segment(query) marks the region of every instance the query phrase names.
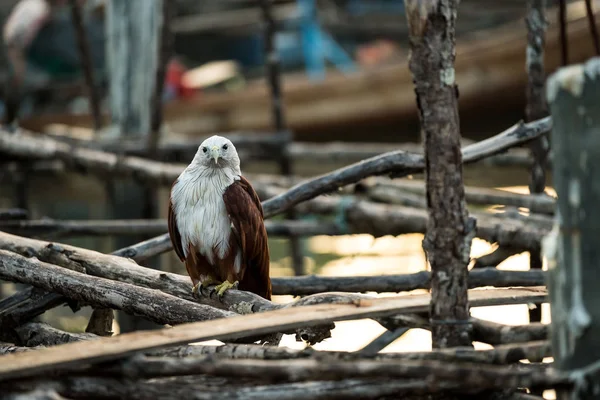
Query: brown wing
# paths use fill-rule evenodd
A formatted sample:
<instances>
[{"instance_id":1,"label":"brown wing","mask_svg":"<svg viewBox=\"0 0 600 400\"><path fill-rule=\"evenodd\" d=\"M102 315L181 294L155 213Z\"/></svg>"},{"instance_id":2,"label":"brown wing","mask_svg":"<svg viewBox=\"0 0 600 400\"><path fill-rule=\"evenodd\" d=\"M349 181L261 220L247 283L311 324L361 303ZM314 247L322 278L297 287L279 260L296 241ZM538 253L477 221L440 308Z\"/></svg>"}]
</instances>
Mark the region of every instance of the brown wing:
<instances>
[{"instance_id":1,"label":"brown wing","mask_svg":"<svg viewBox=\"0 0 600 400\"><path fill-rule=\"evenodd\" d=\"M227 211L233 225L232 232L242 252L242 262L240 276L239 289L250 291L270 300L272 291L269 274L270 258L266 231L263 219L263 210L258 195L250 184L243 176L227 188L223 196Z\"/></svg>"},{"instance_id":2,"label":"brown wing","mask_svg":"<svg viewBox=\"0 0 600 400\"><path fill-rule=\"evenodd\" d=\"M168 219L168 230L171 241L175 252L181 261L185 260L184 252L182 246L181 237L177 227L176 218L171 200L169 198Z\"/></svg>"}]
</instances>

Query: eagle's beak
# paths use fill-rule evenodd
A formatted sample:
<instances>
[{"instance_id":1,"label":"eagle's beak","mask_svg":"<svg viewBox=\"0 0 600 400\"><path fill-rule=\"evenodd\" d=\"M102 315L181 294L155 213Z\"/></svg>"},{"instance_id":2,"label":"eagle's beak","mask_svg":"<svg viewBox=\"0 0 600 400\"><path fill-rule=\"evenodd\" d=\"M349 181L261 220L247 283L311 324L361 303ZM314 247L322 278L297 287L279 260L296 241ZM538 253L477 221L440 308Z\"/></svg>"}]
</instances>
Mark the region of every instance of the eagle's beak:
<instances>
[{"instance_id":1,"label":"eagle's beak","mask_svg":"<svg viewBox=\"0 0 600 400\"><path fill-rule=\"evenodd\" d=\"M217 146L213 146L210 151L210 153L211 157L215 160L214 161L216 165L218 163L219 153L219 147Z\"/></svg>"}]
</instances>

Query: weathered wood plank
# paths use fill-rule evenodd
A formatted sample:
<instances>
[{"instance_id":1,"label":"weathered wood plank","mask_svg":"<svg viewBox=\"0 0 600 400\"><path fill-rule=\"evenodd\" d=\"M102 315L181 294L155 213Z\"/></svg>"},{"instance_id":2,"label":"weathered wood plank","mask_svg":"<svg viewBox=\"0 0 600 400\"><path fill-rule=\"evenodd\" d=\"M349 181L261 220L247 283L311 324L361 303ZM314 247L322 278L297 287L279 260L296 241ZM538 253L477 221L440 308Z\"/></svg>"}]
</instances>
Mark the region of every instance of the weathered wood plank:
<instances>
[{"instance_id":1,"label":"weathered wood plank","mask_svg":"<svg viewBox=\"0 0 600 400\"><path fill-rule=\"evenodd\" d=\"M136 352L199 341L214 339L220 340L246 336L260 335L288 330L303 326L314 326L328 322L407 313L424 312L428 310L430 299L428 293L409 296L400 296L395 298L365 299L358 300L351 304L322 304L289 308L204 322L184 324L168 329L128 333L112 337L107 337L92 341L71 343L41 350L36 352L28 352L17 355L11 354L2 356L0 364L0 381L39 374L57 368L85 362L94 363L122 358ZM469 297L471 306L489 306L497 304L532 302L540 302L545 300L546 292L544 288L518 289L470 290Z\"/></svg>"},{"instance_id":2,"label":"weathered wood plank","mask_svg":"<svg viewBox=\"0 0 600 400\"><path fill-rule=\"evenodd\" d=\"M552 116L556 119L556 124L551 133L551 139L557 156L553 167L556 190L558 194L558 216L554 227L544 244L549 270L549 287L552 298L552 341L557 367L566 372L584 368L588 370L587 382L597 382L600 375L597 367L600 356L600 346L598 340L600 333L600 298L598 288L600 276L600 248L597 241L600 236L600 209L597 204L600 200L600 101L598 95L600 88L600 58L596 57L583 64L564 67L547 80L547 98ZM574 393L558 392L556 398L600 399L600 394L593 385L587 388L582 384L576 387Z\"/></svg>"}]
</instances>

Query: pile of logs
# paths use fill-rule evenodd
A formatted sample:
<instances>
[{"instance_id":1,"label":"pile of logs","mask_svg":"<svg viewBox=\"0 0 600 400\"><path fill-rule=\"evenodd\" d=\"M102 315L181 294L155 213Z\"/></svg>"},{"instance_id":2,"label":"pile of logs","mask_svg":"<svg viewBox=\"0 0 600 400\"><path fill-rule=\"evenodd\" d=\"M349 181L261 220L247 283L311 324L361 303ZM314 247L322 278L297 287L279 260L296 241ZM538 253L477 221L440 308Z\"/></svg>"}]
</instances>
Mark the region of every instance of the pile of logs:
<instances>
[{"instance_id":1,"label":"pile of logs","mask_svg":"<svg viewBox=\"0 0 600 400\"><path fill-rule=\"evenodd\" d=\"M172 249L164 220L88 221L28 220L26 209L0 211L0 279L30 286L0 301L0 393L6 399L118 399L227 398L244 399L421 398L431 395L538 400L545 389L585 396L597 392L600 352L596 339L600 331L600 310L596 286L598 222L600 139L599 58L560 70L547 81L547 99L552 116L530 118L491 138L461 148L456 89L453 72L454 34L457 0L406 1L412 56L409 68L413 74L425 147L423 154L398 150L376 155L327 174L304 180L295 177L249 176L261 198L266 219L284 213L287 219L268 222L269 235L298 235L365 233L377 236L418 232L426 234L423 244L432 272L380 277L329 277L309 276L273 278L273 294L299 296L287 303L276 303L247 292L231 289L220 299L213 295L192 296L189 277L144 267L141 263ZM0 154L18 170L23 163L51 163L54 170L66 169L107 178L125 178L156 186L170 186L184 166L130 154L117 154L92 142L86 144L18 131L0 131ZM522 195L463 186L462 164L478 162L523 144L534 149L532 176L533 195ZM387 330L364 348L352 353L278 348L282 335L291 334L309 346L330 337L337 321L371 318ZM507 326L471 317L470 307L541 303L552 304L552 331L538 320L522 326ZM107 254L57 242L55 238L76 235L121 235L143 232L156 237ZM34 320L46 311L65 304L75 311L87 305L94 308L85 333L67 333ZM410 328L430 330L433 351L384 354L380 351ZM494 268L506 258L523 251L537 254L544 247L550 270L504 271ZM114 335L111 331L114 309L158 323L160 329ZM548 132L553 142L553 167L558 199L543 194ZM476 237L498 244L497 250L476 260L470 260L471 240ZM327 216L331 223L314 223L294 218L303 214ZM472 206L506 205L504 213L495 213ZM474 350L473 341L492 344L492 350ZM224 344L215 347L196 343L216 339ZM402 178L425 172L424 182ZM397 293L428 288L428 293Z\"/></svg>"}]
</instances>

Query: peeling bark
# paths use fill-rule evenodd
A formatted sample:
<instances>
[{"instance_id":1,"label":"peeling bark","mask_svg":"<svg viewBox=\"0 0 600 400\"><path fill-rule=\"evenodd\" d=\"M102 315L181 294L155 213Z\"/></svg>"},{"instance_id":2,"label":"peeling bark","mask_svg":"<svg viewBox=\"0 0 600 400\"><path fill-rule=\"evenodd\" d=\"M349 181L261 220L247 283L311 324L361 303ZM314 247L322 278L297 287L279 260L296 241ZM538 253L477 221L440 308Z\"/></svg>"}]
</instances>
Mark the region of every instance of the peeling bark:
<instances>
[{"instance_id":1,"label":"peeling bark","mask_svg":"<svg viewBox=\"0 0 600 400\"><path fill-rule=\"evenodd\" d=\"M428 0L424 1L406 0L411 53L409 65L413 78L425 150L425 170L427 189L428 224L423 246L432 269L432 294L430 314L433 323L432 336L433 348L471 345L467 288L467 267L469 262L471 242L475 234L475 220L469 216L466 206L462 174L462 156L460 148L460 129L457 98L458 90L454 80L455 37L455 25L458 0Z\"/></svg>"}]
</instances>

